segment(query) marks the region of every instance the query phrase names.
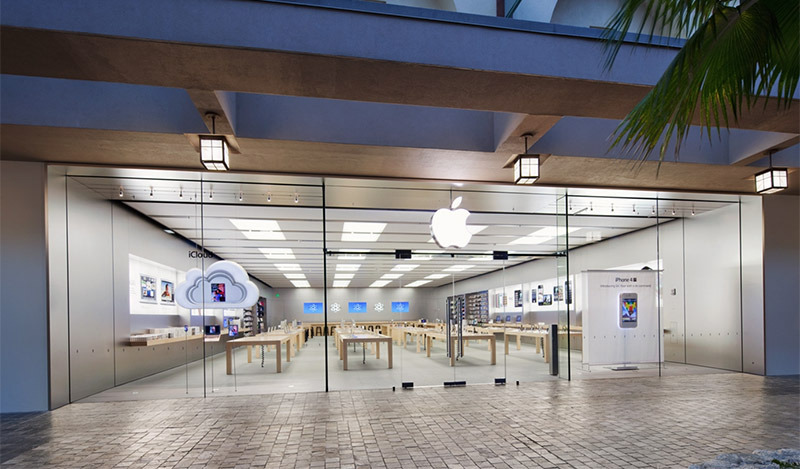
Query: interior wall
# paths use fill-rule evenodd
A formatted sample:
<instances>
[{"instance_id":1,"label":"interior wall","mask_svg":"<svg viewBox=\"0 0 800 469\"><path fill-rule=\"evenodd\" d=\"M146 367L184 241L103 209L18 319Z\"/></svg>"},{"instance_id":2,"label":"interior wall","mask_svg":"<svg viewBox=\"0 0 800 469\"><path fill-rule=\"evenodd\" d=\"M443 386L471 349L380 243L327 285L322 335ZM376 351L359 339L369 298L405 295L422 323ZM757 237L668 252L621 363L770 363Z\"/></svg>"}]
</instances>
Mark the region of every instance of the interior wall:
<instances>
[{"instance_id":1,"label":"interior wall","mask_svg":"<svg viewBox=\"0 0 800 469\"><path fill-rule=\"evenodd\" d=\"M774 194L763 197L764 229L764 298L766 375L781 375L800 374L800 294L798 288L800 282L800 196L786 196Z\"/></svg>"},{"instance_id":2,"label":"interior wall","mask_svg":"<svg viewBox=\"0 0 800 469\"><path fill-rule=\"evenodd\" d=\"M328 323L337 323L342 320L349 321L394 321L417 320L425 317L428 321L433 321L437 318L445 319L445 304L443 299L439 304L431 297L430 289L420 288L329 288L328 293ZM284 309L284 316L288 321L297 320L305 323L312 322L323 322L324 314L303 314L303 302L323 302L323 288L299 288L297 289L274 289L280 296ZM391 313L391 301L409 301L409 313ZM367 313L348 313L348 302L367 302ZM338 303L342 309L337 313L329 310L332 303ZM376 303L380 303L384 306L383 311L375 311L374 307Z\"/></svg>"},{"instance_id":3,"label":"interior wall","mask_svg":"<svg viewBox=\"0 0 800 469\"><path fill-rule=\"evenodd\" d=\"M47 252L45 202L46 170L43 164L2 161L0 165L0 266L0 412L26 412L47 410L49 406L48 383L48 345Z\"/></svg>"}]
</instances>

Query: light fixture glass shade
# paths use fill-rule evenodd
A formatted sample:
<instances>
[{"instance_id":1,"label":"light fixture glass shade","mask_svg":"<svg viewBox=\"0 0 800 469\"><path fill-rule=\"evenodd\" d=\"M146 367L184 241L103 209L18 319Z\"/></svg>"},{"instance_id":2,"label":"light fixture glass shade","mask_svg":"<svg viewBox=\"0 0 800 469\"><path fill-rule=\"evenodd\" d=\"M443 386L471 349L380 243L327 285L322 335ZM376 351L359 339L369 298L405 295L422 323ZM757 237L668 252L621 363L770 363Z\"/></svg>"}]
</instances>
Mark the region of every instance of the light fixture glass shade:
<instances>
[{"instance_id":1,"label":"light fixture glass shade","mask_svg":"<svg viewBox=\"0 0 800 469\"><path fill-rule=\"evenodd\" d=\"M760 194L769 194L777 192L787 188L788 186L788 173L787 169L781 168L771 168L755 175L756 192Z\"/></svg>"},{"instance_id":2,"label":"light fixture glass shade","mask_svg":"<svg viewBox=\"0 0 800 469\"><path fill-rule=\"evenodd\" d=\"M224 171L229 169L229 151L227 143L224 136L200 136L200 147L201 161L207 170Z\"/></svg>"},{"instance_id":3,"label":"light fixture glass shade","mask_svg":"<svg viewBox=\"0 0 800 469\"><path fill-rule=\"evenodd\" d=\"M532 184L539 178L539 156L531 154L518 154L514 164L514 182L517 184Z\"/></svg>"}]
</instances>

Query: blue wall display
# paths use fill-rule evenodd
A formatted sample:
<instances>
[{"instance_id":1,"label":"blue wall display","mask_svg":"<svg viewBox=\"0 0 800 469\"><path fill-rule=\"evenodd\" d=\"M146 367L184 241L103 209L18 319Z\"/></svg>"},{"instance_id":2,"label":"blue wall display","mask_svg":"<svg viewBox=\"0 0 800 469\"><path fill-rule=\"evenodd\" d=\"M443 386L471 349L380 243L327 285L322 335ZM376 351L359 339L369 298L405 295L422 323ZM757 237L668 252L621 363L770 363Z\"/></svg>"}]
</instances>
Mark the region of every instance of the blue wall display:
<instances>
[{"instance_id":1,"label":"blue wall display","mask_svg":"<svg viewBox=\"0 0 800 469\"><path fill-rule=\"evenodd\" d=\"M365 302L349 302L348 305L348 312L351 313L366 313L367 311L367 303Z\"/></svg>"},{"instance_id":2,"label":"blue wall display","mask_svg":"<svg viewBox=\"0 0 800 469\"><path fill-rule=\"evenodd\" d=\"M392 302L392 306L391 309L393 313L408 313L409 311L409 302Z\"/></svg>"},{"instance_id":3,"label":"blue wall display","mask_svg":"<svg viewBox=\"0 0 800 469\"><path fill-rule=\"evenodd\" d=\"M324 311L323 303L319 302L320 303L312 302L308 302L303 304L303 310L304 314L322 314Z\"/></svg>"}]
</instances>

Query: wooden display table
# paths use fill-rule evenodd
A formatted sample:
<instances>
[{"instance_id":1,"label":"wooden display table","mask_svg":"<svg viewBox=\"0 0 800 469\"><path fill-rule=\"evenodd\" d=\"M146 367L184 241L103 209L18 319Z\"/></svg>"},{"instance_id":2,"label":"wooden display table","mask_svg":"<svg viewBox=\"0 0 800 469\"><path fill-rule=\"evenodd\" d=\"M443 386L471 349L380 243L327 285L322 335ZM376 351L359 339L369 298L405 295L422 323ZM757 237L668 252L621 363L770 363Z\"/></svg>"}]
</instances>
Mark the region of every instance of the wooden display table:
<instances>
[{"instance_id":1,"label":"wooden display table","mask_svg":"<svg viewBox=\"0 0 800 469\"><path fill-rule=\"evenodd\" d=\"M465 341L476 340L487 340L489 349L491 353L491 365L496 365L496 339L494 334L471 333L467 332L462 334L462 339ZM447 341L447 337L444 332L432 331L427 332L427 357L430 357L433 340ZM451 348L450 365L455 367L456 349L456 345L458 337L457 333L453 333L450 338L451 342Z\"/></svg>"},{"instance_id":2,"label":"wooden display table","mask_svg":"<svg viewBox=\"0 0 800 469\"><path fill-rule=\"evenodd\" d=\"M420 353L421 344L424 344L425 338L431 330L427 328L415 327L393 327L391 330L392 341L406 349L408 335L413 336L416 343L417 353Z\"/></svg>"},{"instance_id":3,"label":"wooden display table","mask_svg":"<svg viewBox=\"0 0 800 469\"><path fill-rule=\"evenodd\" d=\"M365 322L356 322L356 326L362 328L367 331L383 334L389 336L391 326L402 326L418 324L423 325L418 321L369 321ZM312 323L303 323L302 327L307 330L310 338L323 335L324 327L324 323L320 322L314 322ZM328 322L328 335L333 335L336 328L341 327L341 323ZM352 327L352 323L348 323L344 327Z\"/></svg>"},{"instance_id":4,"label":"wooden display table","mask_svg":"<svg viewBox=\"0 0 800 469\"><path fill-rule=\"evenodd\" d=\"M508 329L505 332L506 337L515 336L516 338L516 349L521 351L521 337L530 337L534 338L536 349L536 354L540 353L542 348L544 349L544 357L545 363L549 363L550 347L550 335L544 331L522 330ZM505 340L505 354L509 355L509 340Z\"/></svg>"},{"instance_id":5,"label":"wooden display table","mask_svg":"<svg viewBox=\"0 0 800 469\"><path fill-rule=\"evenodd\" d=\"M393 355L392 340L390 337L372 332L345 332L337 334L337 342L339 345L339 350L340 358L343 362L343 370L348 370L348 345L358 343L370 343L375 345L375 353L376 359L380 359L380 343L385 342L387 345L388 353L387 357L388 363L388 368L392 370L393 364Z\"/></svg>"},{"instance_id":6,"label":"wooden display table","mask_svg":"<svg viewBox=\"0 0 800 469\"><path fill-rule=\"evenodd\" d=\"M248 346L248 363L252 363L252 346L276 346L276 367L277 373L281 373L281 345L286 343L286 361L290 363L292 352L292 335L269 333L271 334L260 335L230 340L226 342L226 372L228 375L232 374L232 351L234 347L244 346Z\"/></svg>"}]
</instances>

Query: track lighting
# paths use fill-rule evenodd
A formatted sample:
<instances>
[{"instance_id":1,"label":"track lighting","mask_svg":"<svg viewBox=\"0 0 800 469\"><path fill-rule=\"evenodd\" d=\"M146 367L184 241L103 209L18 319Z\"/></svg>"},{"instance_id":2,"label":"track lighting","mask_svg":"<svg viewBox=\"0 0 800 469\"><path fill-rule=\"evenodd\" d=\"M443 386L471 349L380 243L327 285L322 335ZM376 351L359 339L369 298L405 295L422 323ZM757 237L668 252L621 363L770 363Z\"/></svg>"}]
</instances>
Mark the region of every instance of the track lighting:
<instances>
[{"instance_id":1,"label":"track lighting","mask_svg":"<svg viewBox=\"0 0 800 469\"><path fill-rule=\"evenodd\" d=\"M294 203L299 203L299 197L297 193L295 193Z\"/></svg>"},{"instance_id":2,"label":"track lighting","mask_svg":"<svg viewBox=\"0 0 800 469\"><path fill-rule=\"evenodd\" d=\"M119 197L123 197L124 195L122 186L120 186L119 193Z\"/></svg>"},{"instance_id":3,"label":"track lighting","mask_svg":"<svg viewBox=\"0 0 800 469\"><path fill-rule=\"evenodd\" d=\"M213 191L210 191L209 199L212 200L213 200Z\"/></svg>"},{"instance_id":4,"label":"track lighting","mask_svg":"<svg viewBox=\"0 0 800 469\"><path fill-rule=\"evenodd\" d=\"M183 196L182 187L179 191L179 199L183 199Z\"/></svg>"},{"instance_id":5,"label":"track lighting","mask_svg":"<svg viewBox=\"0 0 800 469\"><path fill-rule=\"evenodd\" d=\"M150 198L153 198L154 196L153 188L151 186L150 191Z\"/></svg>"},{"instance_id":6,"label":"track lighting","mask_svg":"<svg viewBox=\"0 0 800 469\"><path fill-rule=\"evenodd\" d=\"M267 198L267 202L271 202L271 193L268 193Z\"/></svg>"},{"instance_id":7,"label":"track lighting","mask_svg":"<svg viewBox=\"0 0 800 469\"><path fill-rule=\"evenodd\" d=\"M240 201L244 200L243 199L243 193L240 191L238 199Z\"/></svg>"}]
</instances>

